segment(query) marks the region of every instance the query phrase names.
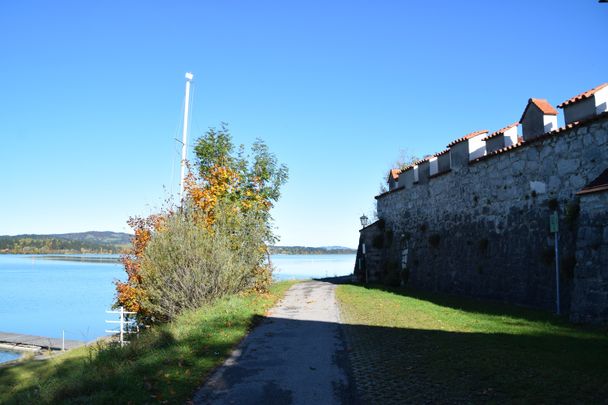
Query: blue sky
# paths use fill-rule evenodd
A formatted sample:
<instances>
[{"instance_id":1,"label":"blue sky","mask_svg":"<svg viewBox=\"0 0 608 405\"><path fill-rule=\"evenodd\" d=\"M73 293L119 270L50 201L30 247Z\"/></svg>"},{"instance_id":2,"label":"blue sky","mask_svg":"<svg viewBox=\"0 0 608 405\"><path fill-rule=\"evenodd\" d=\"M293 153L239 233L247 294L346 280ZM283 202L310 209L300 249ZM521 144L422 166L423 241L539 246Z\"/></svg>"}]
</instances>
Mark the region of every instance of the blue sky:
<instances>
[{"instance_id":1,"label":"blue sky","mask_svg":"<svg viewBox=\"0 0 608 405\"><path fill-rule=\"evenodd\" d=\"M0 234L73 232L91 230L129 231L126 221L130 215L146 215L157 210L178 186L179 147L174 140L179 134L185 71L195 73L191 138L224 121L229 123L236 142L248 145L258 136L290 167L290 179L273 214L282 244L357 246L360 214L370 213L382 179L403 148L416 156L441 151L449 141L477 129L497 129L519 119L529 97L547 98L553 106L578 93L607 81L608 5L593 0L529 1L257 1L1 2L0 9Z\"/></svg>"}]
</instances>

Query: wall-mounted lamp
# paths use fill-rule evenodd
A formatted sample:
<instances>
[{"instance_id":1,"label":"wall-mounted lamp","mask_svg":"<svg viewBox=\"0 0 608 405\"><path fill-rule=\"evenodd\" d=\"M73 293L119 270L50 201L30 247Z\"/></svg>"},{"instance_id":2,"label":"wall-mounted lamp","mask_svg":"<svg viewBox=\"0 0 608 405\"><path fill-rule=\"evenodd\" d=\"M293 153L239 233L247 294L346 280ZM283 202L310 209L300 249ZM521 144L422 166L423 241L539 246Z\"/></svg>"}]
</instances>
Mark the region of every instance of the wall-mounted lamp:
<instances>
[{"instance_id":1,"label":"wall-mounted lamp","mask_svg":"<svg viewBox=\"0 0 608 405\"><path fill-rule=\"evenodd\" d=\"M368 224L368 218L364 213L360 218L360 220L362 228L365 228Z\"/></svg>"}]
</instances>

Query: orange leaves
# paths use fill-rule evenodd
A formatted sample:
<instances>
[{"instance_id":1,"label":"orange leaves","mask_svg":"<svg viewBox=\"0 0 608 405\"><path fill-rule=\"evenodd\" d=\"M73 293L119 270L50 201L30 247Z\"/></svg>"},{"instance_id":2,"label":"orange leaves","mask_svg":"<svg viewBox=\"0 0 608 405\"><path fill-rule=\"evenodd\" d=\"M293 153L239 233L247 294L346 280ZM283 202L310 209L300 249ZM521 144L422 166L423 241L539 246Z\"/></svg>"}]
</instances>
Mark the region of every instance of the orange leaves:
<instances>
[{"instance_id":1,"label":"orange leaves","mask_svg":"<svg viewBox=\"0 0 608 405\"><path fill-rule=\"evenodd\" d=\"M161 215L152 215L146 218L132 217L128 220L128 224L134 229L134 236L131 241L132 245L128 253L121 258L127 274L127 282L116 282L117 298L117 303L128 311L132 311L142 313L141 303L146 292L141 287L141 259L147 245L152 237L153 233L161 230L165 220L165 216Z\"/></svg>"},{"instance_id":2,"label":"orange leaves","mask_svg":"<svg viewBox=\"0 0 608 405\"><path fill-rule=\"evenodd\" d=\"M132 311L140 313L141 309L141 300L143 296L143 290L139 289L133 285L128 283L116 282L117 298L119 305L124 307L128 311Z\"/></svg>"},{"instance_id":3,"label":"orange leaves","mask_svg":"<svg viewBox=\"0 0 608 405\"><path fill-rule=\"evenodd\" d=\"M194 173L189 173L185 182L185 189L187 194L197 208L201 210L203 215L203 221L207 226L211 226L215 222L214 209L220 200L224 198L234 199L234 196L238 194L241 177L238 173L229 167L219 166L215 165L209 170L208 175L205 179L198 180Z\"/></svg>"}]
</instances>

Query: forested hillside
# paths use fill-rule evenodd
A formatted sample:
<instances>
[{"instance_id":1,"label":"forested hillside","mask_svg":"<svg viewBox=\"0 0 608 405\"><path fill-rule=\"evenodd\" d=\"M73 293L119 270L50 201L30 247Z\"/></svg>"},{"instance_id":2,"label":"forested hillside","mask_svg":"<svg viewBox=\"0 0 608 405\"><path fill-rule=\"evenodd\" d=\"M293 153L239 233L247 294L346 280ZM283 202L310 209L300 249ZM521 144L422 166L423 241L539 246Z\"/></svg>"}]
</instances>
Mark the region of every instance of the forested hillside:
<instances>
[{"instance_id":1,"label":"forested hillside","mask_svg":"<svg viewBox=\"0 0 608 405\"><path fill-rule=\"evenodd\" d=\"M0 236L0 253L108 253L122 253L127 246L132 236L126 233L106 232L85 232L81 233L55 234L45 235L29 234L9 236L10 235Z\"/></svg>"}]
</instances>

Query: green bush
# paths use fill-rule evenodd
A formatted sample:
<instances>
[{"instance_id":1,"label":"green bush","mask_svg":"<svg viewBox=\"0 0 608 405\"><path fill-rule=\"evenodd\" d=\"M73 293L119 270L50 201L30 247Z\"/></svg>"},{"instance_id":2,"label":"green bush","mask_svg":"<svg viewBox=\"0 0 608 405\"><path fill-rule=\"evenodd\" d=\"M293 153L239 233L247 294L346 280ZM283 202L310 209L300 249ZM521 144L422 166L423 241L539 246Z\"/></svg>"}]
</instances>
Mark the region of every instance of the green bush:
<instances>
[{"instance_id":1,"label":"green bush","mask_svg":"<svg viewBox=\"0 0 608 405\"><path fill-rule=\"evenodd\" d=\"M142 287L146 293L142 305L148 314L152 314L152 321L166 321L172 319L186 309L195 309L222 296L258 287L258 283L269 283L271 279L271 269L264 262L264 245L260 244L266 231L264 220L232 209L227 205L216 210L216 221L211 228L203 227L194 217L194 211L185 209L170 216L164 226L163 231L155 234L146 248L141 265Z\"/></svg>"}]
</instances>

